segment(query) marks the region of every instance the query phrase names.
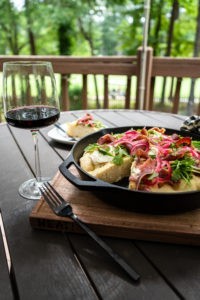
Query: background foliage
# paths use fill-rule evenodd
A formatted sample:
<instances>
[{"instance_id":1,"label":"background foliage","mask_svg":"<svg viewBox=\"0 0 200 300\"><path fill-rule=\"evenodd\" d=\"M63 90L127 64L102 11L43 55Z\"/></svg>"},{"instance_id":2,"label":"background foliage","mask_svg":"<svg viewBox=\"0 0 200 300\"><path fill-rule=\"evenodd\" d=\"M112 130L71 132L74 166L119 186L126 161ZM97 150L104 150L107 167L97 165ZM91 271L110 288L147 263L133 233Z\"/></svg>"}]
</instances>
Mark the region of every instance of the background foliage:
<instances>
[{"instance_id":1,"label":"background foliage","mask_svg":"<svg viewBox=\"0 0 200 300\"><path fill-rule=\"evenodd\" d=\"M81 56L136 55L138 48L142 45L143 37L144 10L145 0L0 0L0 55L60 55ZM148 43L153 49L155 56L193 57L199 56L200 48L200 0L151 0ZM195 103L199 103L199 92L196 80L192 79L189 83L184 81L184 89L182 93L182 101L184 105L183 113L191 115ZM156 80L156 102L163 108L170 98L174 80L170 81L166 78ZM95 87L89 89L93 91L90 97L90 105L93 105L92 101L100 108L102 95L101 81L94 76L89 85ZM70 93L71 109L81 108L81 86L80 80L74 85L70 83ZM116 108L116 99L120 99L120 106L123 102L122 99L124 94L122 77L120 80L120 96L113 100ZM117 90L115 85L111 90ZM92 100L96 97L96 103Z\"/></svg>"},{"instance_id":2,"label":"background foliage","mask_svg":"<svg viewBox=\"0 0 200 300\"><path fill-rule=\"evenodd\" d=\"M141 46L143 36L144 8L144 1L140 0L27 0L23 0L23 6L16 5L20 0L0 0L0 54L26 54L49 55L70 55L79 56L102 55L135 55L138 47ZM195 39L198 21L198 0L152 0L149 31L149 46L153 46L154 50L154 55L162 56L166 55L177 56L193 56Z\"/></svg>"}]
</instances>

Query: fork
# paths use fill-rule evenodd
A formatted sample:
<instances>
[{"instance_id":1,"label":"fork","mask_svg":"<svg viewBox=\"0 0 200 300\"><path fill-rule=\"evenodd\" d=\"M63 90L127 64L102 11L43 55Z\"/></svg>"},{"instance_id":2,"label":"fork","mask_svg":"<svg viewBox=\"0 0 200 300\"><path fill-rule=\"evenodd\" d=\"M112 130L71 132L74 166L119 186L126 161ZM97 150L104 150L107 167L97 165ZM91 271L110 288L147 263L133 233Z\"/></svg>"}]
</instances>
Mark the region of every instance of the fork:
<instances>
[{"instance_id":1,"label":"fork","mask_svg":"<svg viewBox=\"0 0 200 300\"><path fill-rule=\"evenodd\" d=\"M49 182L43 184L40 188L41 193L44 199L48 204L55 214L64 217L68 217L71 219L77 224L92 238L112 257L115 262L119 264L134 281L138 281L140 279L140 275L134 270L124 261L122 257L121 257L107 244L81 220L73 212L72 206L61 197L61 196Z\"/></svg>"}]
</instances>

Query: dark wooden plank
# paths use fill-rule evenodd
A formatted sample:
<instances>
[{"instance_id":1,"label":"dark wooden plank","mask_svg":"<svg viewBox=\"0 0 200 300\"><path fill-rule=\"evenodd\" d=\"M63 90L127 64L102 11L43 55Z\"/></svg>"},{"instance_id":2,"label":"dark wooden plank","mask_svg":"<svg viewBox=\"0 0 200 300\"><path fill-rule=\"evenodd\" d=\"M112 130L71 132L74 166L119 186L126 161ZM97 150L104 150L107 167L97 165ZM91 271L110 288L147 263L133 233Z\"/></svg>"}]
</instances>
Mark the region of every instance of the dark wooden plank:
<instances>
[{"instance_id":1,"label":"dark wooden plank","mask_svg":"<svg viewBox=\"0 0 200 300\"><path fill-rule=\"evenodd\" d=\"M199 247L195 247L185 246L179 247L175 245L166 245L154 243L138 242L137 245L143 252L152 262L152 263L163 275L169 281L171 285L175 286L179 293L183 295L185 299L194 299L198 300L200 293L200 254Z\"/></svg>"},{"instance_id":2,"label":"dark wooden plank","mask_svg":"<svg viewBox=\"0 0 200 300\"><path fill-rule=\"evenodd\" d=\"M12 289L9 274L7 262L4 245L3 239L4 231L2 234L2 230L1 217L0 215L0 295L1 295L0 297L4 297L1 299L9 300L13 298ZM0 209L0 213L1 215L1 211Z\"/></svg>"},{"instance_id":3,"label":"dark wooden plank","mask_svg":"<svg viewBox=\"0 0 200 300\"><path fill-rule=\"evenodd\" d=\"M90 238L84 237L78 237L75 235L70 235L70 239L76 247L77 255L82 263L83 267L88 270L90 276L94 283L96 289L103 299L122 299L124 298L132 300L143 299L156 299L160 300L161 294L163 299L179 299L175 292L171 289L162 277L160 277L153 267L149 263L149 262L142 257L140 252L135 248L131 242L118 239L105 239L116 252L120 253L124 259L128 261L132 267L134 267L141 275L141 282L137 284L130 280L126 274L121 271L120 267L113 262L111 260L104 251L100 249ZM101 271L97 263L98 261L101 261ZM91 259L94 254L95 256L95 260ZM97 251L91 252L92 249Z\"/></svg>"},{"instance_id":4,"label":"dark wooden plank","mask_svg":"<svg viewBox=\"0 0 200 300\"><path fill-rule=\"evenodd\" d=\"M48 233L41 231L32 231L29 225L27 217L34 202L16 197L16 190L18 186L20 178L19 165L23 173L24 164L20 159L19 151L16 151L15 156L10 159L9 164L6 164L7 171L14 161L17 162L15 169L12 175L17 178L14 192L12 187L6 195L3 195L3 199L10 199L10 204L14 213L11 218L9 214L6 221L7 225L8 238L10 245L15 272L17 275L17 280L20 296L25 299L30 298L30 290L32 299L41 298L55 299L63 297L77 299L96 299L96 294L93 289L94 281L91 286L86 275L80 267L67 240L62 239L62 234L54 233ZM91 273L92 264L96 266L96 270L99 278L104 278L105 270L102 266L102 262L99 258L101 255L101 249L91 248L91 263L85 273ZM106 288L107 297L109 297L109 292L113 287L113 282L108 282ZM15 144L10 146L14 142L7 137L7 146L10 148L17 148ZM118 283L122 292L124 289L124 279L119 278ZM106 263L106 269L113 269L113 261ZM4 147L1 150L4 155L4 159L9 156ZM76 253L81 246L79 243L73 246ZM142 296L144 287L140 286L138 293ZM58 274L62 277L58 282ZM94 285L98 287L98 280ZM66 290L66 281L69 287ZM168 292L171 294L170 287ZM129 290L128 295L132 294ZM132 284L129 285L132 290Z\"/></svg>"},{"instance_id":5,"label":"dark wooden plank","mask_svg":"<svg viewBox=\"0 0 200 300\"><path fill-rule=\"evenodd\" d=\"M40 134L38 134L38 143L39 147L40 161L42 176L52 178L56 172L61 161L58 156L54 151L48 144ZM34 174L35 172L34 149L34 146L32 136L30 131L16 128L10 127L10 129L13 134L18 145L23 153L24 156L28 162Z\"/></svg>"},{"instance_id":6,"label":"dark wooden plank","mask_svg":"<svg viewBox=\"0 0 200 300\"><path fill-rule=\"evenodd\" d=\"M0 139L7 142L1 144L0 154L1 174L0 188L1 192L1 206L4 213L4 219L11 256L21 299L75 299L75 297L82 299L96 299L96 295L85 274L79 265L67 240L64 240L62 234L58 234L35 231L30 227L28 217L31 210L34 204L34 201L21 198L17 193L19 184L31 174L20 152L10 134L6 126L1 126L0 135ZM49 164L48 172L51 168L51 164Z\"/></svg>"},{"instance_id":7,"label":"dark wooden plank","mask_svg":"<svg viewBox=\"0 0 200 300\"><path fill-rule=\"evenodd\" d=\"M154 57L153 60L152 76L164 76L179 77L198 78L199 76L200 59L198 58L182 58L184 59L179 58L175 59L170 57Z\"/></svg>"},{"instance_id":8,"label":"dark wooden plank","mask_svg":"<svg viewBox=\"0 0 200 300\"><path fill-rule=\"evenodd\" d=\"M6 220L8 235L15 271L20 294L25 299L30 298L34 299L38 298L59 299L66 298L81 299L96 299L95 287L99 285L98 280L90 284L87 278L86 274L90 274L92 270L90 268L95 265L98 278L104 278L105 271L102 267L102 262L99 258L101 255L101 249L90 248L91 260L85 274L75 258L72 250L68 241L62 238L62 234L48 233L41 231L32 231L28 223L27 216L34 202L21 199L18 195L16 198L16 189L18 187L20 176L17 176L20 164L23 170L24 164L20 159L19 150L15 154L6 165L8 171L14 160L17 163L12 175L17 178L16 183L17 186L14 190L10 189L8 194L3 195L3 199L10 199L10 205L14 207L14 213L10 210ZM121 287L121 291L130 298L132 291L132 283L129 284L131 289L128 289L124 282L124 278L118 277L114 279L116 285ZM105 294L108 299L110 291L113 287L113 282L107 282ZM7 146L12 149L16 147L15 145L11 146L13 140L7 136ZM113 261L106 261L106 268L113 270ZM76 254L81 246L81 243L72 246ZM173 296L169 287L163 283L163 289L168 291L169 294ZM10 157L3 147L1 150L4 155L4 159ZM143 290L143 286L139 286L138 293L142 298ZM66 290L66 281L69 287ZM58 282L58 274L61 276ZM32 287L34 281L35 288ZM17 133L18 141L20 140ZM15 202L20 204L13 204Z\"/></svg>"}]
</instances>

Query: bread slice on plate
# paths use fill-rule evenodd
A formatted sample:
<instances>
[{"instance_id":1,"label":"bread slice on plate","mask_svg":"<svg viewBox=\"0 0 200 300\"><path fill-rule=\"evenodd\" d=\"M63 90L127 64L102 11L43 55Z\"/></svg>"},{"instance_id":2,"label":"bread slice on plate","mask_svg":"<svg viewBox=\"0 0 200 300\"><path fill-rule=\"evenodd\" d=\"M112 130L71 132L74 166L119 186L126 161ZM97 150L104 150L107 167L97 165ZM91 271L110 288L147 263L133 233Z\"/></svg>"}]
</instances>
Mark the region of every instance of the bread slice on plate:
<instances>
[{"instance_id":1,"label":"bread slice on plate","mask_svg":"<svg viewBox=\"0 0 200 300\"><path fill-rule=\"evenodd\" d=\"M72 137L75 138L81 138L87 135L95 132L105 127L100 121L94 119L92 115L88 113L87 112L84 116L70 123L67 123L67 134Z\"/></svg>"}]
</instances>

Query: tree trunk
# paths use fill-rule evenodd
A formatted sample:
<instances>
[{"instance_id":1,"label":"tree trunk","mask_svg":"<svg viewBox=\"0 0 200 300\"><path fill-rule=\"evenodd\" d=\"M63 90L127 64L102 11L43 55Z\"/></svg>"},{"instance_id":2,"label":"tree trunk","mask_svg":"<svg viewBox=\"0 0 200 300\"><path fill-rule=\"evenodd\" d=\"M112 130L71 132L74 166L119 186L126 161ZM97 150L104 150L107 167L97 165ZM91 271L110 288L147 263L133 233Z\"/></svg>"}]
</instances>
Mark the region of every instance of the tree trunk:
<instances>
[{"instance_id":1,"label":"tree trunk","mask_svg":"<svg viewBox=\"0 0 200 300\"><path fill-rule=\"evenodd\" d=\"M194 44L194 50L193 55L194 57L198 57L199 56L200 46L200 0L198 2L198 12L196 24L197 24L196 29L195 39ZM187 113L188 115L192 115L193 114L194 104L194 93L195 83L196 81L193 77L191 80L190 93L188 101L187 109Z\"/></svg>"},{"instance_id":2,"label":"tree trunk","mask_svg":"<svg viewBox=\"0 0 200 300\"><path fill-rule=\"evenodd\" d=\"M37 55L35 40L35 38L34 34L32 30L32 22L30 13L29 4L29 0L25 0L25 9L27 25L27 30L28 38L30 49L30 54L33 55Z\"/></svg>"},{"instance_id":3,"label":"tree trunk","mask_svg":"<svg viewBox=\"0 0 200 300\"><path fill-rule=\"evenodd\" d=\"M94 48L92 38L85 30L83 26L81 18L78 18L78 21L80 29L81 32L84 37L88 42L90 48L91 54L93 57L94 55ZM96 107L99 108L100 108L100 104L99 97L97 81L96 75L93 75L95 89L96 99Z\"/></svg>"},{"instance_id":4,"label":"tree trunk","mask_svg":"<svg viewBox=\"0 0 200 300\"><path fill-rule=\"evenodd\" d=\"M9 30L5 30L7 31L8 42L10 46L11 50L14 56L15 55L19 55L18 38L18 28L15 17L13 14L12 4L9 0L8 2L8 7L10 15L11 20L11 24L12 28L9 33Z\"/></svg>"},{"instance_id":5,"label":"tree trunk","mask_svg":"<svg viewBox=\"0 0 200 300\"><path fill-rule=\"evenodd\" d=\"M171 51L173 36L174 24L177 19L178 19L179 13L179 0L174 0L173 3L171 14L170 22L169 27L167 42L167 47L166 51L165 56L169 56L171 55ZM163 81L162 93L161 98L161 103L164 104L165 98L166 80L166 76Z\"/></svg>"},{"instance_id":6,"label":"tree trunk","mask_svg":"<svg viewBox=\"0 0 200 300\"><path fill-rule=\"evenodd\" d=\"M159 38L159 34L161 27L161 22L162 10L164 2L164 0L160 0L159 4L158 5L157 22L155 27L154 38L155 39L153 43L152 42L152 46L154 50L154 55L157 56L158 50Z\"/></svg>"},{"instance_id":7,"label":"tree trunk","mask_svg":"<svg viewBox=\"0 0 200 300\"><path fill-rule=\"evenodd\" d=\"M59 54L62 55L71 55L71 51L72 43L71 37L73 33L72 27L71 23L64 20L63 22L59 24L58 29L58 38Z\"/></svg>"}]
</instances>

